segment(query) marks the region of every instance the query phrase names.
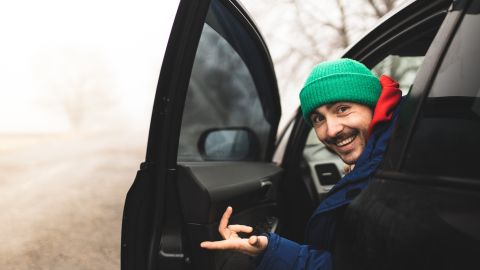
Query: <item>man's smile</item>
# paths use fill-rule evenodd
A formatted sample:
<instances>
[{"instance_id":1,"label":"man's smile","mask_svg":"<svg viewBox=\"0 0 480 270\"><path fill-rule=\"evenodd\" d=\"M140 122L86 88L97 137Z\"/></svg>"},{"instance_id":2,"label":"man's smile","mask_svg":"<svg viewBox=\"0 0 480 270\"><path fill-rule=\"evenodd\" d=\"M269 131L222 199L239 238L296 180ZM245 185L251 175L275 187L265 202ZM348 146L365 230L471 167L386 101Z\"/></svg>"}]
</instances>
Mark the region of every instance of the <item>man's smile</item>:
<instances>
[{"instance_id":1,"label":"man's smile","mask_svg":"<svg viewBox=\"0 0 480 270\"><path fill-rule=\"evenodd\" d=\"M337 142L335 145L338 147L342 147L347 145L354 141L355 137L356 139L356 134L353 135L347 138Z\"/></svg>"},{"instance_id":2,"label":"man's smile","mask_svg":"<svg viewBox=\"0 0 480 270\"><path fill-rule=\"evenodd\" d=\"M352 149L349 149L355 146L353 144L356 139L359 133L358 130L350 130L352 131L345 132L327 140L327 143L333 148L337 149L337 151L341 151L342 152L347 151ZM349 146L351 145L352 147Z\"/></svg>"}]
</instances>

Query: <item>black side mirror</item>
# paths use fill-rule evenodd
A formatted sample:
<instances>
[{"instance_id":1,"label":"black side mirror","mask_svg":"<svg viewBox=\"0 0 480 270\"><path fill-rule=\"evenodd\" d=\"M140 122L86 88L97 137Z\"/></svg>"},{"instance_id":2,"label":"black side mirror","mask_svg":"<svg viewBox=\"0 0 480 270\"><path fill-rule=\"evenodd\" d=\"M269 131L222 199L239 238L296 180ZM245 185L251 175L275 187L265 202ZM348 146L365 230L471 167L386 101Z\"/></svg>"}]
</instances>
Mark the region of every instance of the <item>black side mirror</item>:
<instances>
[{"instance_id":1,"label":"black side mirror","mask_svg":"<svg viewBox=\"0 0 480 270\"><path fill-rule=\"evenodd\" d=\"M210 129L203 132L199 139L198 145L199 151L204 160L217 161L241 161L254 160L258 159L259 140L254 132L247 128L227 128L223 129Z\"/></svg>"}]
</instances>

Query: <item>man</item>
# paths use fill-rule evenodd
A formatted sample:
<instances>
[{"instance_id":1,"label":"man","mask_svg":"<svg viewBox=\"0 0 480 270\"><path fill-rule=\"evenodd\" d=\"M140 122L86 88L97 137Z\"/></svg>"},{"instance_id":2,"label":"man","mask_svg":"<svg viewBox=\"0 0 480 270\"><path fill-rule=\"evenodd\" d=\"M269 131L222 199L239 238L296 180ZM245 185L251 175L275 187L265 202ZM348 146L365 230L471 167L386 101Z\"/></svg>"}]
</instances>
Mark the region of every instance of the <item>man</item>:
<instances>
[{"instance_id":1,"label":"man","mask_svg":"<svg viewBox=\"0 0 480 270\"><path fill-rule=\"evenodd\" d=\"M396 82L386 76L382 76L380 80L373 75L369 69L359 62L347 58L321 63L314 68L300 93L301 108L305 121L313 127L319 140L332 150L350 167L351 171L334 186L325 199L315 211L308 223L306 237L308 245L301 245L281 237L273 233L243 239L238 236L239 232L248 233L252 232L252 227L241 225L228 225L228 220L233 210L228 206L219 224L219 232L225 240L213 242L202 242L201 247L209 249L233 249L254 256L258 264L258 269L332 269L331 257L336 225L340 222L346 205L367 186L369 176L373 174L382 159L392 128L401 93Z\"/></svg>"}]
</instances>

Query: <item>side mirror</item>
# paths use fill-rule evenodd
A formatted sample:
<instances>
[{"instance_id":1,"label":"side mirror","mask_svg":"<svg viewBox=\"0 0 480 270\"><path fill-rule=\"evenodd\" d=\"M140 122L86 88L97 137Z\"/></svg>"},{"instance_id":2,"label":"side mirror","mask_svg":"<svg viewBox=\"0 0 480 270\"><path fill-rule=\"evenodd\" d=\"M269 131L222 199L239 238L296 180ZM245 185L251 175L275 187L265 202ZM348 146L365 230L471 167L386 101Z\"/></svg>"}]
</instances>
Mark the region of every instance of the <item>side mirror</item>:
<instances>
[{"instance_id":1,"label":"side mirror","mask_svg":"<svg viewBox=\"0 0 480 270\"><path fill-rule=\"evenodd\" d=\"M227 128L223 129L211 129L207 130L200 136L198 144L199 151L204 160L217 161L233 161L256 160L258 157L258 149L259 145L257 135L249 129L245 128Z\"/></svg>"}]
</instances>

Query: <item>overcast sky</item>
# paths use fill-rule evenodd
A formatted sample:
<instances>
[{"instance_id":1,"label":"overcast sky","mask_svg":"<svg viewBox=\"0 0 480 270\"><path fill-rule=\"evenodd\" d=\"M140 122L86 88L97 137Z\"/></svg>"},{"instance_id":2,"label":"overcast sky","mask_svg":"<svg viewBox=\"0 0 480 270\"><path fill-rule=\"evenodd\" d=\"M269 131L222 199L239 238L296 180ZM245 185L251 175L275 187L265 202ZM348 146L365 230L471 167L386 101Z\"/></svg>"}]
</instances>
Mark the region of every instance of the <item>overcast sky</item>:
<instances>
[{"instance_id":1,"label":"overcast sky","mask_svg":"<svg viewBox=\"0 0 480 270\"><path fill-rule=\"evenodd\" d=\"M177 7L179 1L138 0L140 1L98 0L73 1L69 0L21 0L17 1L0 1L0 35L2 39L0 46L0 133L20 133L66 131L70 128L67 119L54 105L55 93L50 91L52 81L61 82L62 78L52 78L52 76L65 76L61 72L70 61L88 68L89 63L96 64L100 62L111 80L108 82L115 104L116 114L123 114L135 124L139 118L148 122L161 63L167 40ZM145 122L137 124L145 127ZM73 60L67 56L72 55Z\"/></svg>"}]
</instances>

